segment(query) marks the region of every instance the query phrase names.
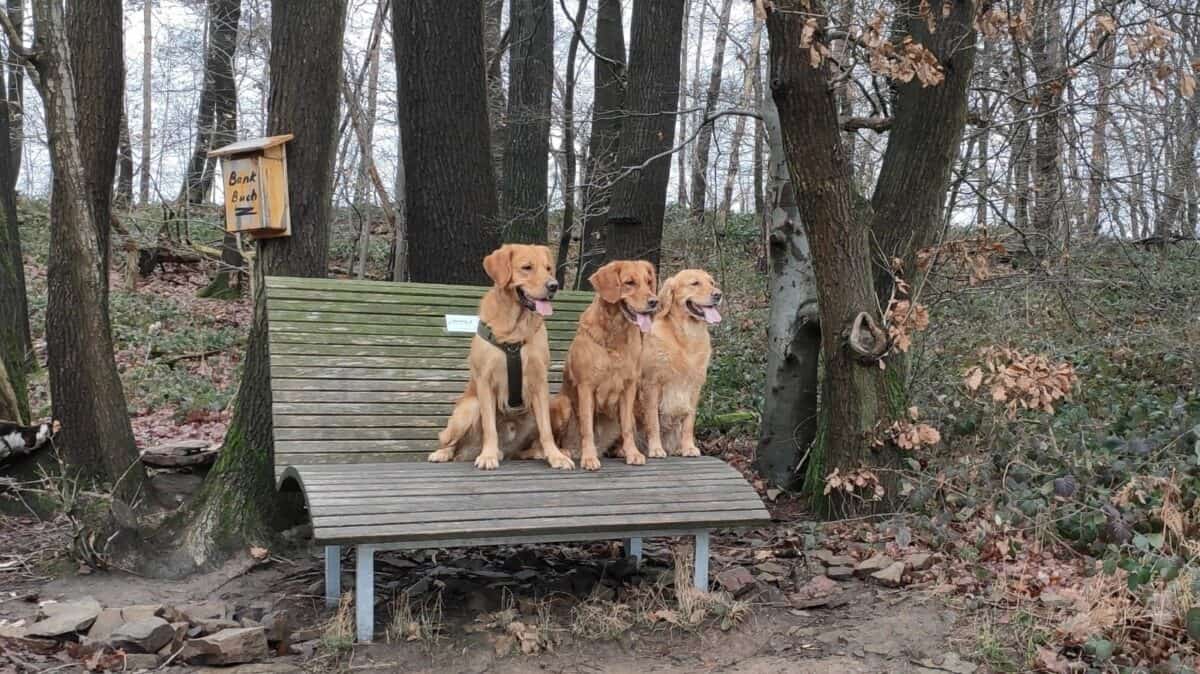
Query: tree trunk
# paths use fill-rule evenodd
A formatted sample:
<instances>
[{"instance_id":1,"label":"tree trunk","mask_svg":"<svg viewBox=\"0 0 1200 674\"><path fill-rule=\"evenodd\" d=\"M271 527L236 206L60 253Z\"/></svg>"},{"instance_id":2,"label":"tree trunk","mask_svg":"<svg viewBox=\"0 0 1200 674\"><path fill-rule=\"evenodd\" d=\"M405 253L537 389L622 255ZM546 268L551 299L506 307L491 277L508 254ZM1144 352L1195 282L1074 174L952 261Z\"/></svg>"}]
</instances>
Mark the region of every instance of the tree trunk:
<instances>
[{"instance_id":1,"label":"tree trunk","mask_svg":"<svg viewBox=\"0 0 1200 674\"><path fill-rule=\"evenodd\" d=\"M395 282L403 282L409 280L407 211L406 206L406 184L404 166L404 155L403 138L401 134L397 132L396 136L397 152L394 192L395 197L394 206L394 228L389 264L389 278Z\"/></svg>"},{"instance_id":2,"label":"tree trunk","mask_svg":"<svg viewBox=\"0 0 1200 674\"><path fill-rule=\"evenodd\" d=\"M1025 101L1031 95L1025 83L1024 67L1019 56L1010 73L1010 85L1009 106L1013 120L1010 144L1012 157L1010 163L1012 175L1010 189L1011 199L1014 205L1013 224L1028 246L1029 224L1030 172L1032 154L1030 124L1028 117L1029 108Z\"/></svg>"},{"instance_id":3,"label":"tree trunk","mask_svg":"<svg viewBox=\"0 0 1200 674\"><path fill-rule=\"evenodd\" d=\"M600 58L594 58L594 96L588 153L587 182L584 194L584 226L580 244L580 263L576 278L576 288L589 288L587 280L602 263L606 256L608 236L606 223L612 178L617 168L617 159L624 116L625 78L626 51L625 47L621 0L598 0L594 48Z\"/></svg>"},{"instance_id":4,"label":"tree trunk","mask_svg":"<svg viewBox=\"0 0 1200 674\"><path fill-rule=\"evenodd\" d=\"M707 193L707 179L710 148L716 125L715 122L700 127L693 157L691 187L691 193L689 202L692 227L697 230L703 222ZM720 92L724 59L732 0L722 0L707 90L705 100L703 119L708 119L713 115Z\"/></svg>"},{"instance_id":5,"label":"tree trunk","mask_svg":"<svg viewBox=\"0 0 1200 674\"><path fill-rule=\"evenodd\" d=\"M738 115L730 145L730 156L728 169L724 184L719 217L720 229L724 231L730 210L735 181L741 166L741 149L748 117ZM755 95L756 74L758 69L758 54L760 49L761 27L756 20L752 32L748 54L745 60L740 104L742 108L750 107L752 100L756 100ZM752 122L757 124L757 119Z\"/></svg>"},{"instance_id":6,"label":"tree trunk","mask_svg":"<svg viewBox=\"0 0 1200 674\"><path fill-rule=\"evenodd\" d=\"M207 42L204 58L203 82L195 125L195 145L185 173L179 199L184 206L202 203L212 186L214 161L208 158L207 152L236 140L236 85L233 70L241 10L241 0L207 0Z\"/></svg>"},{"instance_id":7,"label":"tree trunk","mask_svg":"<svg viewBox=\"0 0 1200 674\"><path fill-rule=\"evenodd\" d=\"M575 140L574 100L576 85L576 62L579 45L582 38L582 30L587 8L587 0L579 0L573 24L575 28L569 45L566 66L566 80L563 98L563 139L562 143L564 158L563 183L563 215L556 262L556 278L561 288L566 286L565 278L568 265L568 253L575 222L575 207L577 199L576 171L577 163Z\"/></svg>"},{"instance_id":8,"label":"tree trunk","mask_svg":"<svg viewBox=\"0 0 1200 674\"><path fill-rule=\"evenodd\" d=\"M779 115L792 186L795 191L800 216L807 228L817 286L825 372L820 425L822 433L808 460L809 488L817 488L834 469L844 474L864 466L890 467L899 461L892 449L872 447L871 436L890 413L884 373L876 364L865 365L853 357L845 336L860 311L879 319L871 266L874 258L869 244L870 231L865 223L856 222L851 211L850 176L843 149L835 94L830 87L829 62L812 68L808 50L797 49L805 23L803 9L822 17L825 9L815 0L804 6L805 0L778 1L768 15L773 96ZM873 510L874 501L857 501L838 492L828 506L839 515ZM823 19L817 32L824 31Z\"/></svg>"},{"instance_id":9,"label":"tree trunk","mask_svg":"<svg viewBox=\"0 0 1200 674\"><path fill-rule=\"evenodd\" d=\"M18 164L12 161L12 144L1 140L12 138L14 143L19 141L11 131L10 122L15 105L9 106L10 99L7 95L0 103L0 214L3 218L0 228L0 315L5 317L0 323L0 365L6 368L16 411L11 417L0 417L20 421L29 418L26 376L34 365L22 251L20 237L14 174ZM13 77L13 71L7 71L8 78Z\"/></svg>"},{"instance_id":10,"label":"tree trunk","mask_svg":"<svg viewBox=\"0 0 1200 674\"><path fill-rule=\"evenodd\" d=\"M505 0L484 0L484 38L487 73L487 81L489 122L492 144L490 150L497 192L503 189L503 169L507 147L507 101L503 76L503 53L511 43L506 34L501 32L504 10Z\"/></svg>"},{"instance_id":11,"label":"tree trunk","mask_svg":"<svg viewBox=\"0 0 1200 674\"><path fill-rule=\"evenodd\" d=\"M113 202L115 208L127 209L133 204L133 174L134 170L132 149L127 115L123 105L121 112L120 131L118 146L118 169L115 192Z\"/></svg>"},{"instance_id":12,"label":"tree trunk","mask_svg":"<svg viewBox=\"0 0 1200 674\"><path fill-rule=\"evenodd\" d=\"M688 108L687 92L689 76L688 67L691 16L693 0L685 0L683 23L681 31L683 36L681 47L680 65L681 69L678 110L682 111ZM686 147L681 149L676 153L677 165L677 203L682 208L687 208L688 203ZM678 114L678 138L688 138L688 113ZM701 44L697 43L697 49L701 49Z\"/></svg>"},{"instance_id":13,"label":"tree trunk","mask_svg":"<svg viewBox=\"0 0 1200 674\"><path fill-rule=\"evenodd\" d=\"M115 494L125 499L139 490L144 480L115 361L106 302L107 280L106 254L109 205L119 132L119 108L106 103L121 98L123 71L121 7L119 2L73 3L68 17L57 0L36 0L33 4L37 66L47 125L53 177L46 327L50 382L54 417L63 423L59 444L69 465L81 475L110 483Z\"/></svg>"},{"instance_id":14,"label":"tree trunk","mask_svg":"<svg viewBox=\"0 0 1200 674\"><path fill-rule=\"evenodd\" d=\"M934 86L924 86L915 77L911 82L894 84L893 120L871 204L873 212L872 233L884 261L900 258L907 275L914 277L916 252L932 244L943 224L944 202L966 121L968 89L974 62L974 0L950 0L928 20L921 17L917 0L905 0L898 9L897 31L932 52L944 69L945 80ZM885 265L874 265L877 270L876 282L881 302L885 309L892 290L892 275ZM930 31L930 20L936 30Z\"/></svg>"},{"instance_id":15,"label":"tree trunk","mask_svg":"<svg viewBox=\"0 0 1200 674\"><path fill-rule=\"evenodd\" d=\"M152 61L153 55L152 44L152 3L143 1L143 56L142 79L142 125L140 178L139 191L139 203L144 206L148 204L149 198L152 127Z\"/></svg>"},{"instance_id":16,"label":"tree trunk","mask_svg":"<svg viewBox=\"0 0 1200 674\"><path fill-rule=\"evenodd\" d=\"M10 178L13 190L19 177L23 151L25 106L24 101L24 68L19 59L10 57L7 66L7 100L9 120L10 158L12 166ZM24 0L7 0L7 11L11 24L19 27L24 25Z\"/></svg>"},{"instance_id":17,"label":"tree trunk","mask_svg":"<svg viewBox=\"0 0 1200 674\"><path fill-rule=\"evenodd\" d=\"M551 91L554 77L553 60L554 16L550 0L510 0L510 50L507 140L502 181L503 187L501 198L504 227L501 237L506 242L546 244L548 239L547 196Z\"/></svg>"},{"instance_id":18,"label":"tree trunk","mask_svg":"<svg viewBox=\"0 0 1200 674\"><path fill-rule=\"evenodd\" d=\"M289 197L293 236L258 240L253 268L254 312L237 402L221 455L197 497L192 519L183 538L183 548L197 566L206 566L232 547L262 541L274 510L273 435L264 276L325 277L327 268L335 139L339 110L339 86L346 5L344 0L315 3L273 0L271 11L270 95L267 134L293 133L296 138L287 145Z\"/></svg>"},{"instance_id":19,"label":"tree trunk","mask_svg":"<svg viewBox=\"0 0 1200 674\"><path fill-rule=\"evenodd\" d=\"M397 0L393 10L393 34L396 47L398 94L406 183L406 219L408 231L410 274L412 281L476 284L490 284L479 261L499 245L496 184L491 162L483 40L482 3L447 3L440 0Z\"/></svg>"},{"instance_id":20,"label":"tree trunk","mask_svg":"<svg viewBox=\"0 0 1200 674\"><path fill-rule=\"evenodd\" d=\"M756 469L770 483L784 489L797 487L802 458L816 438L818 407L818 365L821 345L820 316L812 259L807 238L790 184L778 111L772 99L765 96L761 106L769 149L766 218L769 229L769 273L770 305L767 329L767 377L762 420L755 462Z\"/></svg>"},{"instance_id":21,"label":"tree trunk","mask_svg":"<svg viewBox=\"0 0 1200 674\"><path fill-rule=\"evenodd\" d=\"M29 420L27 411L22 410L18 394L12 384L7 365L4 360L0 358L0 420L10 421L22 425L27 425Z\"/></svg>"},{"instance_id":22,"label":"tree trunk","mask_svg":"<svg viewBox=\"0 0 1200 674\"><path fill-rule=\"evenodd\" d=\"M1037 5L1032 44L1033 63L1037 81L1037 106L1036 137L1034 149L1034 174L1035 198L1032 216L1033 251L1038 255L1046 255L1062 244L1061 142L1062 94L1065 87L1061 19L1057 0L1045 0Z\"/></svg>"},{"instance_id":23,"label":"tree trunk","mask_svg":"<svg viewBox=\"0 0 1200 674\"><path fill-rule=\"evenodd\" d=\"M624 107L628 114L622 125L618 164L622 171L630 167L639 167L614 183L607 220L608 238L605 260L646 259L657 268L660 260L663 221L670 170L670 155L665 155L649 161L651 157L668 151L674 144L675 114L678 101L679 55L682 36L683 0L639 0L633 5L628 81Z\"/></svg>"}]
</instances>

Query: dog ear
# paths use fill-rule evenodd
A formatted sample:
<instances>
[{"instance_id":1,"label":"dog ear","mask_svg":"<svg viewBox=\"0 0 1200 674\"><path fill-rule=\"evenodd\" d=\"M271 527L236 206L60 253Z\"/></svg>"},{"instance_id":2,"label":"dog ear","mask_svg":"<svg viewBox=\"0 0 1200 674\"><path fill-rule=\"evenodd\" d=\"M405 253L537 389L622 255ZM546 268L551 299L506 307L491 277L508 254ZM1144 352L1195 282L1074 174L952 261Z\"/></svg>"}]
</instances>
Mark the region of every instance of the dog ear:
<instances>
[{"instance_id":1,"label":"dog ear","mask_svg":"<svg viewBox=\"0 0 1200 674\"><path fill-rule=\"evenodd\" d=\"M539 245L535 247L544 255L545 260L553 269L555 266L555 257L553 251L547 246Z\"/></svg>"},{"instance_id":2,"label":"dog ear","mask_svg":"<svg viewBox=\"0 0 1200 674\"><path fill-rule=\"evenodd\" d=\"M484 258L483 265L485 271L498 287L507 287L512 277L512 267L511 263L512 251L510 245L504 245Z\"/></svg>"},{"instance_id":3,"label":"dog ear","mask_svg":"<svg viewBox=\"0 0 1200 674\"><path fill-rule=\"evenodd\" d=\"M651 291L653 292L657 292L657 275L655 267L653 264L647 261L639 261L640 265L649 272Z\"/></svg>"},{"instance_id":4,"label":"dog ear","mask_svg":"<svg viewBox=\"0 0 1200 674\"><path fill-rule=\"evenodd\" d=\"M665 317L673 310L675 302L676 277L670 277L661 284L658 294L659 304L659 310L657 316L661 317Z\"/></svg>"},{"instance_id":5,"label":"dog ear","mask_svg":"<svg viewBox=\"0 0 1200 674\"><path fill-rule=\"evenodd\" d=\"M617 261L609 263L601 267L589 277L589 283L602 300L609 303L615 303L620 300L621 289L618 269L621 262Z\"/></svg>"}]
</instances>

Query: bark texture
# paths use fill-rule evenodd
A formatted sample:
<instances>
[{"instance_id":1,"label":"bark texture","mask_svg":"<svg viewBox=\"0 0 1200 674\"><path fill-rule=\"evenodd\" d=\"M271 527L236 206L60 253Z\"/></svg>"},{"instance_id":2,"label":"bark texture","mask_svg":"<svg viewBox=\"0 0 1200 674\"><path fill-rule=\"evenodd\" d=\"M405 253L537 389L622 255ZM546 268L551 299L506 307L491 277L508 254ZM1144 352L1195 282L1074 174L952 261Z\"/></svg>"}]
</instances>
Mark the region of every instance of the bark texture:
<instances>
[{"instance_id":1,"label":"bark texture","mask_svg":"<svg viewBox=\"0 0 1200 674\"><path fill-rule=\"evenodd\" d=\"M871 204L873 212L871 230L883 256L872 260L899 258L910 277L915 271L915 253L932 244L943 223L945 197L965 126L967 94L975 56L975 3L971 0L949 0L942 11L934 11L932 33L929 21L920 15L919 1L905 0L898 12L898 32L923 45L935 55L942 66L945 79L937 86L924 86L916 79L907 83L896 83L892 125ZM875 265L880 298L885 308L892 286L892 277L884 265Z\"/></svg>"},{"instance_id":2,"label":"bark texture","mask_svg":"<svg viewBox=\"0 0 1200 674\"><path fill-rule=\"evenodd\" d=\"M772 484L787 489L798 487L802 458L816 440L818 412L818 367L821 345L820 316L812 258L806 234L790 183L779 115L773 100L767 96L761 104L769 148L766 218L768 227L770 308L767 329L767 377L762 420L755 464L760 474Z\"/></svg>"},{"instance_id":3,"label":"bark texture","mask_svg":"<svg viewBox=\"0 0 1200 674\"><path fill-rule=\"evenodd\" d=\"M660 262L663 219L670 172L670 154L665 154L649 162L652 157L668 151L674 144L675 120L680 72L679 56L682 37L683 0L638 0L633 6L628 80L624 107L628 115L623 122L617 163L621 168L640 167L614 183L607 220L608 237L605 260L645 259L657 268Z\"/></svg>"},{"instance_id":4,"label":"bark texture","mask_svg":"<svg viewBox=\"0 0 1200 674\"><path fill-rule=\"evenodd\" d=\"M502 198L504 225L502 239L507 242L542 244L547 243L547 178L548 174L551 90L554 78L553 59L554 18L551 0L511 0L509 33L511 46L510 51L507 140L502 181Z\"/></svg>"},{"instance_id":5,"label":"bark texture","mask_svg":"<svg viewBox=\"0 0 1200 674\"><path fill-rule=\"evenodd\" d=\"M149 199L152 128L152 59L153 55L152 44L152 2L143 2L143 9L142 113L142 129L139 186L139 203L146 205Z\"/></svg>"},{"instance_id":6,"label":"bark texture","mask_svg":"<svg viewBox=\"0 0 1200 674\"><path fill-rule=\"evenodd\" d=\"M46 326L49 375L54 417L63 424L58 443L70 467L87 477L114 484L114 494L126 498L142 486L143 477L115 361L107 309L107 243L110 201L120 120L120 108L107 102L121 99L123 74L121 3L102 1L72 3L70 13L64 18L61 4L52 0L34 1L35 48L41 52L37 64L46 116L54 182L51 206L51 242L47 275L48 295Z\"/></svg>"},{"instance_id":7,"label":"bark texture","mask_svg":"<svg viewBox=\"0 0 1200 674\"><path fill-rule=\"evenodd\" d=\"M11 132L12 111L20 105L9 106L11 99L6 95L0 102L0 215L3 219L0 223L0 315L5 317L0 323L0 364L6 368L16 411L8 418L16 420L28 419L29 414L26 379L26 374L34 365L32 346L15 187L17 162L12 161L13 145L22 139ZM11 138L12 143L2 141ZM14 76L10 70L8 78Z\"/></svg>"},{"instance_id":8,"label":"bark texture","mask_svg":"<svg viewBox=\"0 0 1200 674\"><path fill-rule=\"evenodd\" d=\"M206 566L230 548L264 539L274 507L272 398L270 388L264 277L268 275L310 277L325 277L327 267L335 143L346 3L342 0L314 3L273 0L271 18L270 92L267 134L293 133L296 138L287 145L289 191L292 237L259 240L254 268L255 308L237 403L220 458L204 484L182 543L196 566Z\"/></svg>"},{"instance_id":9,"label":"bark texture","mask_svg":"<svg viewBox=\"0 0 1200 674\"><path fill-rule=\"evenodd\" d=\"M584 228L581 237L580 265L576 277L576 287L590 288L587 280L604 261L608 240L606 222L610 191L610 181L616 165L621 133L625 88L624 81L626 58L621 0L598 0L594 43L595 52L603 58L594 58L594 96L588 153L587 184L584 196Z\"/></svg>"},{"instance_id":10,"label":"bark texture","mask_svg":"<svg viewBox=\"0 0 1200 674\"><path fill-rule=\"evenodd\" d=\"M398 94L405 175L409 273L412 281L484 285L490 283L478 262L499 245L496 184L491 162L481 3L447 3L440 0L397 0L393 10L393 34L396 47Z\"/></svg>"},{"instance_id":11,"label":"bark texture","mask_svg":"<svg viewBox=\"0 0 1200 674\"><path fill-rule=\"evenodd\" d=\"M212 185L215 163L206 156L209 151L235 141L237 133L237 97L234 67L241 10L241 0L207 0L207 42L204 58L203 82L195 124L195 141L192 154L188 163L179 199L184 204L198 204L203 202Z\"/></svg>"},{"instance_id":12,"label":"bark texture","mask_svg":"<svg viewBox=\"0 0 1200 674\"><path fill-rule=\"evenodd\" d=\"M1031 46L1037 82L1037 117L1035 125L1036 136L1034 148L1034 183L1036 194L1032 216L1032 244L1035 254L1046 255L1063 244L1063 210L1061 162L1062 140L1063 92L1066 84L1065 65L1063 61L1062 28L1058 0L1043 0L1038 6Z\"/></svg>"}]
</instances>

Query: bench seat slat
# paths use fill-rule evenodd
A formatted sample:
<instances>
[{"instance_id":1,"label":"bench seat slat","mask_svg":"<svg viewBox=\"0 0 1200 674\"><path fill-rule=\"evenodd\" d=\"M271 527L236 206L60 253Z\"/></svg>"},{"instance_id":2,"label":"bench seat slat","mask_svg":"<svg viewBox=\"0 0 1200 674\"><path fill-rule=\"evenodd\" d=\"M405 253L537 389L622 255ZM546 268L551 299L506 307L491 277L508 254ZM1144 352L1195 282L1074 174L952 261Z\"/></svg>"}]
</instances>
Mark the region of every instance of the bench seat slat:
<instances>
[{"instance_id":1,"label":"bench seat slat","mask_svg":"<svg viewBox=\"0 0 1200 674\"><path fill-rule=\"evenodd\" d=\"M635 532L646 529L690 531L733 526L753 526L765 524L770 519L762 505L752 509L679 513L619 515L600 515L584 517L501 519L469 523L439 523L404 525L374 525L339 527L314 527L314 540L320 544L335 544L347 541L358 543L386 542L395 540L412 541L437 541L445 539L468 540L472 538L514 536L524 534L549 535L572 534L588 534L597 535L620 532Z\"/></svg>"},{"instance_id":2,"label":"bench seat slat","mask_svg":"<svg viewBox=\"0 0 1200 674\"><path fill-rule=\"evenodd\" d=\"M723 499L690 500L685 502L627 504L615 504L599 499L589 504L573 506L556 506L539 503L533 508L529 502L505 508L487 509L480 508L444 511L411 511L399 513L372 513L348 515L335 515L313 518L313 526L317 528L340 528L360 526L381 526L444 523L481 526L494 521L503 521L510 524L517 520L532 518L583 518L605 515L685 514L693 512L747 511L762 507L756 496L740 496Z\"/></svg>"},{"instance_id":3,"label":"bench seat slat","mask_svg":"<svg viewBox=\"0 0 1200 674\"><path fill-rule=\"evenodd\" d=\"M452 410L454 400L457 396L447 396L443 402L437 403L395 402L357 402L353 403L335 402L347 398L344 394L323 403L296 403L275 401L274 410L277 427L282 416L294 422L283 425L292 426L316 426L325 425L325 420L332 419L339 424L348 421L340 418L346 416L367 419L374 417L409 416L439 417L449 415Z\"/></svg>"}]
</instances>

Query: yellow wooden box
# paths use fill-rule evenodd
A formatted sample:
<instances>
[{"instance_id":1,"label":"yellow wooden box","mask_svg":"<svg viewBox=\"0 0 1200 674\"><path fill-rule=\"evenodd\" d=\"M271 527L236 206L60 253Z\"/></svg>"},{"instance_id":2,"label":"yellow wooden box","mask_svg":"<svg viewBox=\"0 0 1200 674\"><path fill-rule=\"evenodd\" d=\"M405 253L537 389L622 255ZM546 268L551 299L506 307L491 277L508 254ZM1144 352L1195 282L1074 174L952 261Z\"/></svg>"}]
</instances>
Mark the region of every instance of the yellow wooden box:
<instances>
[{"instance_id":1,"label":"yellow wooden box","mask_svg":"<svg viewBox=\"0 0 1200 674\"><path fill-rule=\"evenodd\" d=\"M227 233L244 233L252 238L266 238L291 235L285 143L294 138L292 134L281 135L240 141L209 152L208 157L221 158Z\"/></svg>"}]
</instances>

